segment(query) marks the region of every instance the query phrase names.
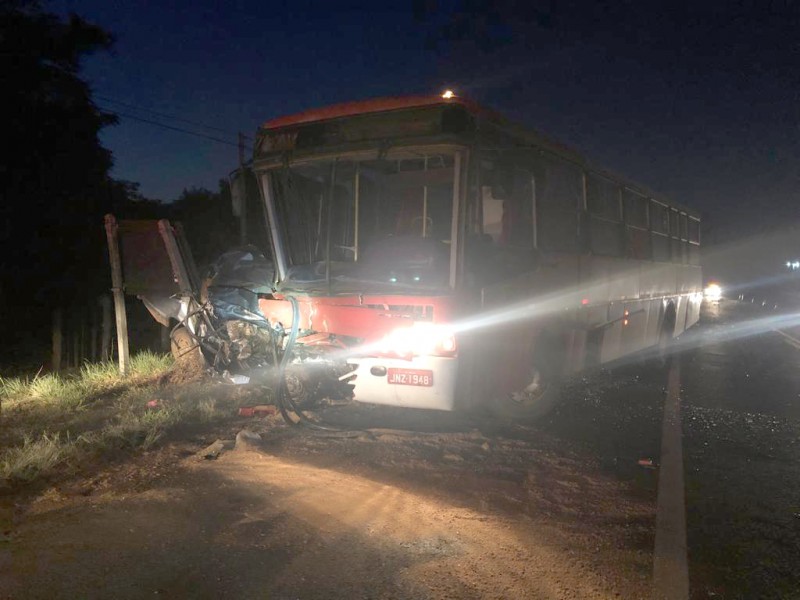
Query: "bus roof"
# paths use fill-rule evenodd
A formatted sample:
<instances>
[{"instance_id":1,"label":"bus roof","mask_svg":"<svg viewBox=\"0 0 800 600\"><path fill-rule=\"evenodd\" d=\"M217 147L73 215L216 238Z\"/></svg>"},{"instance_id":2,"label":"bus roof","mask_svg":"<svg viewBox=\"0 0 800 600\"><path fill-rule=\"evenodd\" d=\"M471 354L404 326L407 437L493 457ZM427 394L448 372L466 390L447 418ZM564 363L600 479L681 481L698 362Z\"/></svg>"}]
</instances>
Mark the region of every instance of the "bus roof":
<instances>
[{"instance_id":1,"label":"bus roof","mask_svg":"<svg viewBox=\"0 0 800 600\"><path fill-rule=\"evenodd\" d=\"M307 110L299 113L284 116L269 120L263 124L262 129L274 129L370 113L384 112L396 110L442 105L459 104L464 106L474 113L495 114L470 100L456 96L445 98L441 96L405 96L401 97L386 97L341 103Z\"/></svg>"},{"instance_id":2,"label":"bus roof","mask_svg":"<svg viewBox=\"0 0 800 600\"><path fill-rule=\"evenodd\" d=\"M262 125L262 130L272 130L360 115L415 108L454 105L462 106L475 116L485 119L498 127L508 130L514 127L513 123L500 113L467 98L454 95L446 98L442 95L386 97L341 103L307 110L302 112L271 119ZM527 126L522 126L514 133L517 137L535 140L536 143L576 161L585 162L579 152Z\"/></svg>"},{"instance_id":3,"label":"bus roof","mask_svg":"<svg viewBox=\"0 0 800 600\"><path fill-rule=\"evenodd\" d=\"M514 135L557 154L603 176L616 180L618 183L652 198L697 215L696 211L681 204L665 199L647 187L607 170L591 164L580 152L539 132L529 126L515 124L498 112L487 108L467 98L456 96L446 98L441 95L418 95L414 96L384 97L335 104L311 109L290 115L275 118L265 122L262 126L262 130L271 130L350 117L365 114L387 112L406 109L452 105L461 105L471 113L492 122L494 126L507 131L514 130Z\"/></svg>"}]
</instances>

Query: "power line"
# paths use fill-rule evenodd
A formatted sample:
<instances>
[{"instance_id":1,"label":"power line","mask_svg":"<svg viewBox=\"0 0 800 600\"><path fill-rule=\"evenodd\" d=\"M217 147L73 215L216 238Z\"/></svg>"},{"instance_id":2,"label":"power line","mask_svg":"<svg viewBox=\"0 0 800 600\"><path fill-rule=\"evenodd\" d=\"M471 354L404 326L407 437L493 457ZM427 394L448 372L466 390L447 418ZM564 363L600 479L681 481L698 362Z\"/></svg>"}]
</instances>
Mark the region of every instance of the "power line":
<instances>
[{"instance_id":1,"label":"power line","mask_svg":"<svg viewBox=\"0 0 800 600\"><path fill-rule=\"evenodd\" d=\"M166 129L191 135L219 143L238 148L239 144L201 133L165 124L149 119L126 113L121 112L105 107L108 110L114 110L114 114L130 119L157 126ZM253 148L249 146L244 147L251 151ZM105 108L101 106L100 108Z\"/></svg>"},{"instance_id":2,"label":"power line","mask_svg":"<svg viewBox=\"0 0 800 600\"><path fill-rule=\"evenodd\" d=\"M132 104L111 98L107 96L97 94L93 94L94 97L103 101L119 105L124 107L177 121L196 126L229 134L233 133L232 131L209 125L199 122L186 119L166 113L159 112L154 110ZM252 139L248 136L242 134L245 138Z\"/></svg>"}]
</instances>

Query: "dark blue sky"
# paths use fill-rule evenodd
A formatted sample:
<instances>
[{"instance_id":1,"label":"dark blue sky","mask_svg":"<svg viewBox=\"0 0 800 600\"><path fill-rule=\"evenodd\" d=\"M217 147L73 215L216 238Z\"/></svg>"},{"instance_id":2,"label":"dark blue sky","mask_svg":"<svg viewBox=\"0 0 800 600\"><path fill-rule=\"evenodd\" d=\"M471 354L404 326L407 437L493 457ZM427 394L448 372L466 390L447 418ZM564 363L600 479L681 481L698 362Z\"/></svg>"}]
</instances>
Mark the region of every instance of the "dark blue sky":
<instances>
[{"instance_id":1,"label":"dark blue sky","mask_svg":"<svg viewBox=\"0 0 800 600\"><path fill-rule=\"evenodd\" d=\"M800 207L800 7L783 2L672 3L520 2L513 0L414 1L381 3L232 1L134 2L55 0L48 5L60 13L73 11L115 33L115 53L90 58L84 71L97 95L216 126L231 134L205 129L205 133L234 141L238 129L250 134L265 119L319 105L374 96L438 91L447 86L487 103L575 147L596 162L684 202L709 211L740 211L756 202L761 213L771 206ZM169 200L191 185L211 187L236 164L236 148L124 119L104 134L103 141L115 154L115 176L140 182L145 195ZM197 131L193 126L136 111L141 116ZM127 113L133 110L100 100L101 104Z\"/></svg>"}]
</instances>

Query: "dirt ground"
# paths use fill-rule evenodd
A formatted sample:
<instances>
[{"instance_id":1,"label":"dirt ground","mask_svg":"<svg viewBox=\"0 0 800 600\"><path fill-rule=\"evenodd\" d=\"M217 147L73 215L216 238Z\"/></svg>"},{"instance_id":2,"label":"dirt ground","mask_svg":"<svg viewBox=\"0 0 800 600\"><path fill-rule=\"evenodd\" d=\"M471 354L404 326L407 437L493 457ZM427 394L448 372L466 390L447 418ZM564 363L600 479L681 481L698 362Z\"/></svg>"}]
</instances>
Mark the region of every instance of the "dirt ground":
<instances>
[{"instance_id":1,"label":"dirt ground","mask_svg":"<svg viewBox=\"0 0 800 600\"><path fill-rule=\"evenodd\" d=\"M0 545L0 598L139 598L152 596L210 598L649 598L654 512L653 496L605 474L588 454L564 450L559 440L539 427L480 423L448 415L394 412L358 406L330 416L370 430L348 436L317 434L284 426L279 418L239 419L211 431L184 435L158 448L52 484L34 494L4 496L4 509L8 530ZM199 459L196 453L217 437L232 439L243 426L262 434L264 441L255 451L229 450L215 460Z\"/></svg>"}]
</instances>

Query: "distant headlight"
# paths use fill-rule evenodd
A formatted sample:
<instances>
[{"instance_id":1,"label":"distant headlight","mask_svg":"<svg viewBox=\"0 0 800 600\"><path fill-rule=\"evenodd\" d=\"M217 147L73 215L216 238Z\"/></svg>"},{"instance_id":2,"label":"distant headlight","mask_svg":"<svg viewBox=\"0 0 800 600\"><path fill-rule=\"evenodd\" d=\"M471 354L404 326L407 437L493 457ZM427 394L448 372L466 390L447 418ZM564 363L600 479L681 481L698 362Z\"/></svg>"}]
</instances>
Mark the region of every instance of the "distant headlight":
<instances>
[{"instance_id":1,"label":"distant headlight","mask_svg":"<svg viewBox=\"0 0 800 600\"><path fill-rule=\"evenodd\" d=\"M714 283L707 285L704 291L704 295L707 301L716 302L720 301L722 294L722 288L717 283Z\"/></svg>"}]
</instances>

